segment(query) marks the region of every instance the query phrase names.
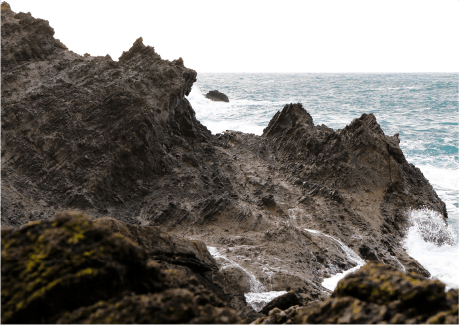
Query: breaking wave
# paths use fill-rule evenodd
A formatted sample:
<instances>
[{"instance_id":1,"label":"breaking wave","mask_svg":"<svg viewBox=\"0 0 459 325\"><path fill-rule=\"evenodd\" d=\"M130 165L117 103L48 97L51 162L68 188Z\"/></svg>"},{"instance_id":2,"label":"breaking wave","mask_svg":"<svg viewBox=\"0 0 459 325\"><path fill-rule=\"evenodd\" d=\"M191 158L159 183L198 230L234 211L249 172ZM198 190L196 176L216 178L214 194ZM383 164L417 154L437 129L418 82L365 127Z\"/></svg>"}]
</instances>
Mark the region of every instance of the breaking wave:
<instances>
[{"instance_id":1,"label":"breaking wave","mask_svg":"<svg viewBox=\"0 0 459 325\"><path fill-rule=\"evenodd\" d=\"M420 209L407 211L410 225L403 244L408 254L414 258L430 272L432 278L440 280L446 284L447 289L459 287L459 278L458 274L459 264L459 253L457 236L448 224L444 220L440 213L427 209Z\"/></svg>"}]
</instances>

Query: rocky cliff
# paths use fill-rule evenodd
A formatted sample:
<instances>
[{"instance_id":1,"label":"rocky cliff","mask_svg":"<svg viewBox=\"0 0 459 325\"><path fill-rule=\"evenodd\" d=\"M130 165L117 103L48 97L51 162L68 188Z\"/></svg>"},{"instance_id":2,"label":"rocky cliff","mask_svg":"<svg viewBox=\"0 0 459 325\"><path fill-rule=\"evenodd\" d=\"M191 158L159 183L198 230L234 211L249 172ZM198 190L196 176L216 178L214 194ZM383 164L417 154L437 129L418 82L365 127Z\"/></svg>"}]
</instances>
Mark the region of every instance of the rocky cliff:
<instances>
[{"instance_id":1,"label":"rocky cliff","mask_svg":"<svg viewBox=\"0 0 459 325\"><path fill-rule=\"evenodd\" d=\"M14 13L7 3L2 3L2 195L1 214L2 226L21 228L30 221L47 221L61 210L78 209L113 228L119 220L127 224L124 235L142 245L160 264L194 274L202 285L237 309L244 304L243 294L251 290L250 273L260 282L259 290L296 290L305 301L320 301L331 294L322 285L323 279L358 265L349 250L364 260L377 260L400 269L428 275L427 271L403 250L400 243L407 226L407 210L427 207L447 217L445 206L418 168L407 162L400 148L398 136L386 136L372 114L364 114L341 130L335 131L323 125L314 125L312 118L300 104L288 104L274 116L261 137L232 131L213 135L195 118L195 114L186 97L196 79L196 72L185 67L182 58L172 61L164 60L140 38L116 62L109 57L81 56L69 50L59 41L53 38L54 31L45 20L33 18L30 14ZM178 237L203 242L225 257L215 261L206 253L203 244L187 244L177 249ZM170 237L163 246L160 239ZM226 257L235 263L228 266Z\"/></svg>"}]
</instances>

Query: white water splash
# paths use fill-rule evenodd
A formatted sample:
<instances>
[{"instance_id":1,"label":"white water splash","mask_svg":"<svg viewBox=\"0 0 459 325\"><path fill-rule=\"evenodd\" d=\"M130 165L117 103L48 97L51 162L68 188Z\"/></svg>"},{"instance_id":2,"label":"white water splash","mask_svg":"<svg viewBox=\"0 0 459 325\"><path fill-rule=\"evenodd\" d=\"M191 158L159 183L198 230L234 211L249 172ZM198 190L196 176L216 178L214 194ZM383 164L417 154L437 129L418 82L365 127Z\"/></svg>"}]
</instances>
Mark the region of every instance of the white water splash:
<instances>
[{"instance_id":1,"label":"white water splash","mask_svg":"<svg viewBox=\"0 0 459 325\"><path fill-rule=\"evenodd\" d=\"M217 259L217 258L222 259L227 263L221 267L221 271L222 270L230 266L237 268L241 270L248 276L250 284L250 291L254 293L259 293L266 292L266 289L261 282L259 282L255 276L250 272L241 266L237 263L231 260L222 254L218 252L217 248L215 247L208 247L208 250L213 257Z\"/></svg>"},{"instance_id":2,"label":"white water splash","mask_svg":"<svg viewBox=\"0 0 459 325\"><path fill-rule=\"evenodd\" d=\"M252 306L256 311L260 311L266 304L275 298L286 293L286 291L267 291L261 282L250 272L241 266L237 263L231 260L224 255L220 253L216 247L207 247L211 255L216 259L223 260L221 270L231 266L237 268L241 270L248 276L250 283L250 292L244 294L248 305ZM268 274L268 276L272 277L272 274Z\"/></svg>"},{"instance_id":3,"label":"white water splash","mask_svg":"<svg viewBox=\"0 0 459 325\"><path fill-rule=\"evenodd\" d=\"M361 268L366 262L358 256L355 252L339 240L339 239L316 230L308 229L305 228L305 230L311 233L318 235L322 235L326 237L330 238L336 242L346 255L348 259L358 264L357 266L348 270L335 274L329 278L325 278L322 283L322 286L328 289L333 291L336 287L339 281L344 278L347 274L351 273Z\"/></svg>"},{"instance_id":4,"label":"white water splash","mask_svg":"<svg viewBox=\"0 0 459 325\"><path fill-rule=\"evenodd\" d=\"M275 298L284 294L288 292L286 291L268 291L270 292L256 293L248 293L244 294L245 297L248 305L252 306L256 311L260 311L264 306Z\"/></svg>"},{"instance_id":5,"label":"white water splash","mask_svg":"<svg viewBox=\"0 0 459 325\"><path fill-rule=\"evenodd\" d=\"M195 84L187 98L195 111L197 119L207 127L214 134L223 132L227 130L232 130L261 135L265 126L260 124L260 121L265 121L252 115L248 119L247 107L252 106L261 107L265 105L273 104L271 102L263 101L252 101L244 99L238 99L230 98L230 102L215 102L205 97L201 92L198 86Z\"/></svg>"},{"instance_id":6,"label":"white water splash","mask_svg":"<svg viewBox=\"0 0 459 325\"><path fill-rule=\"evenodd\" d=\"M432 278L440 280L446 284L446 289L453 288L459 288L459 277L458 273L459 267L459 257L458 242L452 230L444 221L441 215L437 212L426 209L412 210L407 213L411 224L404 241L403 245L409 255L414 258L430 272Z\"/></svg>"}]
</instances>

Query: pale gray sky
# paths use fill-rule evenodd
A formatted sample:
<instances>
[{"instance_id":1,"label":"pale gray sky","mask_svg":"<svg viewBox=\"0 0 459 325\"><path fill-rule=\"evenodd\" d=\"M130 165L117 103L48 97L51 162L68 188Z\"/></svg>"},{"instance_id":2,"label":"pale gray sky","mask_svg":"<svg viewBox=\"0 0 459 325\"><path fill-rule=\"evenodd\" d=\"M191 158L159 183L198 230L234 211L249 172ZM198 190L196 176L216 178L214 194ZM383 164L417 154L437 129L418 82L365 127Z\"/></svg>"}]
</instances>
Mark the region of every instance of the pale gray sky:
<instances>
[{"instance_id":1,"label":"pale gray sky","mask_svg":"<svg viewBox=\"0 0 459 325\"><path fill-rule=\"evenodd\" d=\"M48 0L8 0L14 12L31 12L34 17L48 20L56 32L55 37L59 39L71 50L80 54L103 55L110 54L116 61L123 51L127 51L138 37L143 37L144 44L152 46L162 58L172 60L182 56L186 66L200 72L459 72L459 0L353 0L253 1L249 0L213 1L164 1Z\"/></svg>"}]
</instances>

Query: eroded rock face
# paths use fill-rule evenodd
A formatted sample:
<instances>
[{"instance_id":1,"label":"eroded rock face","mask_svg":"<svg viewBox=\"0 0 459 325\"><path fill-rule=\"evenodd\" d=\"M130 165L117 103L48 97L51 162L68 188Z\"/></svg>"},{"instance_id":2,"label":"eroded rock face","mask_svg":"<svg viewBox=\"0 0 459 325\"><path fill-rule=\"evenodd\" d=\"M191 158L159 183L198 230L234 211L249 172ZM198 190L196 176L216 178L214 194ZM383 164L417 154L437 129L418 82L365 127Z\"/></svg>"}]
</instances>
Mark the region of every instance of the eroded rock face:
<instances>
[{"instance_id":1,"label":"eroded rock face","mask_svg":"<svg viewBox=\"0 0 459 325\"><path fill-rule=\"evenodd\" d=\"M222 93L217 90L211 90L213 91L209 91L205 96L207 98L213 101L216 101L229 102L229 100L227 96L223 93Z\"/></svg>"},{"instance_id":2,"label":"eroded rock face","mask_svg":"<svg viewBox=\"0 0 459 325\"><path fill-rule=\"evenodd\" d=\"M30 220L40 220L63 208L73 208L103 214L113 210L127 211L125 219L136 223L132 218L134 206L146 195L159 176L166 174L178 165L176 158L167 153L168 149L178 145L190 150L195 143L207 142L211 133L195 119L193 110L184 96L188 94L196 77L196 71L184 67L181 59L171 62L161 59L152 47L144 46L140 37L116 62L109 57L80 56L68 50L52 37L54 31L45 20L33 18L30 14L16 14L6 7L2 12L2 180L2 221L4 225L18 226Z\"/></svg>"},{"instance_id":3,"label":"eroded rock face","mask_svg":"<svg viewBox=\"0 0 459 325\"><path fill-rule=\"evenodd\" d=\"M271 310L269 316L257 319L254 323L258 324L305 323L315 324L320 323L328 324L371 323L387 323L391 324L400 323L426 323L431 324L435 323L458 324L458 290L456 289L445 292L445 285L437 280L430 280L413 273L403 273L392 267L376 262L371 262L358 271L347 276L341 280L331 297L324 302L305 307L293 306L284 311L278 308Z\"/></svg>"},{"instance_id":4,"label":"eroded rock face","mask_svg":"<svg viewBox=\"0 0 459 325\"><path fill-rule=\"evenodd\" d=\"M180 271L162 267L158 262L148 258L154 248L148 251L128 237L111 231L104 225L92 222L87 216L74 213L60 213L53 221L33 222L18 230L2 228L2 323L52 323L56 322L73 323L79 322L100 323L166 323L175 322L220 323L239 322L236 312L230 309L211 291L204 288L195 277L191 277Z\"/></svg>"},{"instance_id":5,"label":"eroded rock face","mask_svg":"<svg viewBox=\"0 0 459 325\"><path fill-rule=\"evenodd\" d=\"M47 22L22 13L17 14L2 3L2 225L18 228L30 221L50 220L55 213L67 209L79 209L103 223L107 216L125 222L124 230L115 230L145 248L148 258L155 258L163 268L180 270L196 276L201 283L238 309L243 303L242 290L249 290L248 281L253 275L265 290L294 290L309 297L310 302L325 300L331 292L322 286L323 278L357 266L357 261L352 252L364 260L378 260L392 266L428 276L428 272L402 249L401 242L407 222L406 210L427 207L446 216L445 206L419 170L407 162L400 148L398 136L385 136L373 114L364 114L343 129L335 131L323 125L316 125L301 104L288 104L274 116L262 136L231 131L213 136L197 119L186 97L196 79L196 71L184 67L182 59L172 61L162 60L152 47L144 45L141 38L115 62L109 57L81 56L70 51L53 37L53 31ZM223 266L226 257L236 263L232 277L241 279L241 286L231 286L217 269ZM222 256L216 265L196 240L216 248ZM190 239L179 242L163 232Z\"/></svg>"},{"instance_id":6,"label":"eroded rock face","mask_svg":"<svg viewBox=\"0 0 459 325\"><path fill-rule=\"evenodd\" d=\"M111 217L102 217L94 221L95 225L120 234L130 239L147 251L149 258L158 262L161 269L168 270L172 269L181 271L186 277L195 277L199 283L212 292L225 302L232 308L239 309L246 306L246 301L243 294L247 291L237 286L231 277L227 275L223 272L219 272L219 268L216 262L209 252L205 244L201 241L191 240L170 235L157 227L127 224Z\"/></svg>"}]
</instances>

